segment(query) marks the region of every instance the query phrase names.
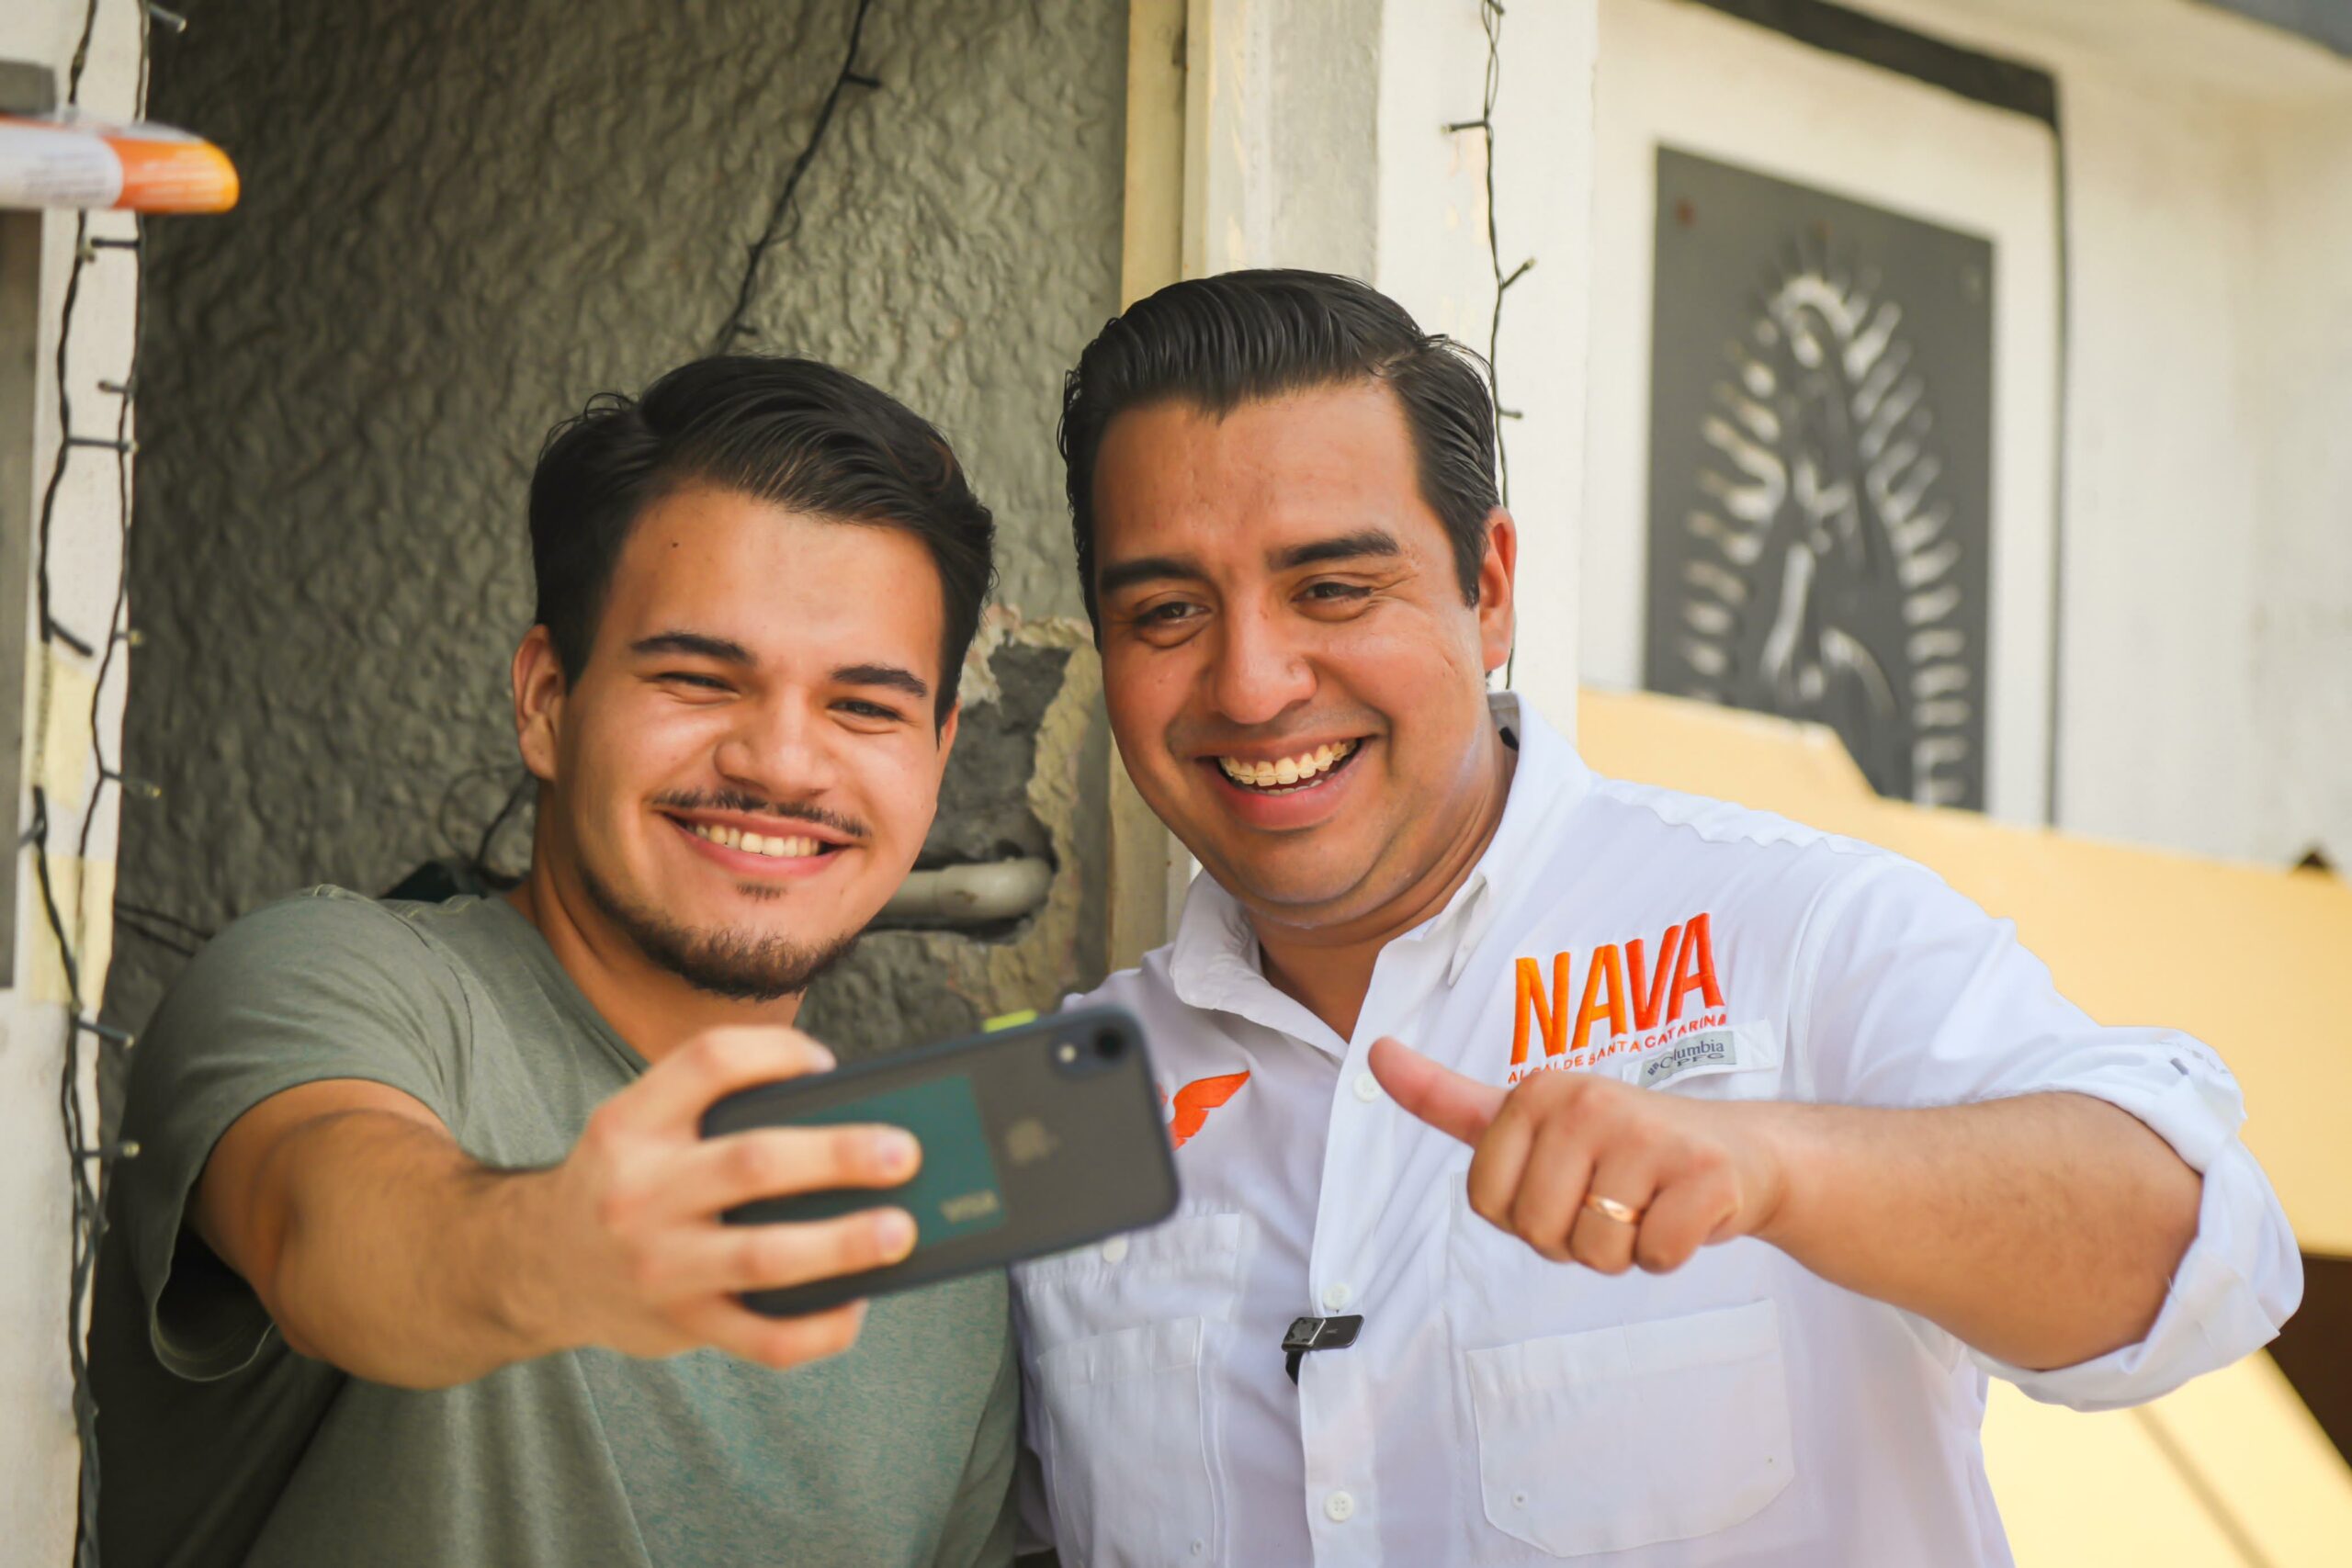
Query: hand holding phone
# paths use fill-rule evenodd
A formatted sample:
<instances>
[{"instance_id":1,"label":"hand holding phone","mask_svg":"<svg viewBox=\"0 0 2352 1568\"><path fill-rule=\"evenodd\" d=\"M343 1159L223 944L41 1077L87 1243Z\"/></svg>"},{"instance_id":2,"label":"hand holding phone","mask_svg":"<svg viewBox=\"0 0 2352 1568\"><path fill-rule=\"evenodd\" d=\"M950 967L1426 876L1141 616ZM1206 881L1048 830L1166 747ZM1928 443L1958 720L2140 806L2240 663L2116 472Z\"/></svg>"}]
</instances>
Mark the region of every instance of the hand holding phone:
<instances>
[{"instance_id":1,"label":"hand holding phone","mask_svg":"<svg viewBox=\"0 0 2352 1568\"><path fill-rule=\"evenodd\" d=\"M834 1060L822 1045L792 1029L736 1027L711 1031L662 1058L630 1087L598 1107L569 1156L551 1172L550 1249L559 1278L531 1280L528 1292L553 1319L548 1337L560 1345L596 1345L649 1358L709 1346L776 1368L839 1353L854 1341L862 1315L852 1291L834 1296L822 1314L779 1322L746 1310L741 1296L874 1269L906 1257L917 1230L906 1211L873 1190L900 1186L920 1168L921 1151L903 1129L843 1118L821 1126L751 1128L721 1138L704 1138L700 1124L714 1101L748 1087L827 1072ZM782 1194L854 1190L856 1200L826 1215L748 1227L722 1221L725 1211Z\"/></svg>"},{"instance_id":2,"label":"hand holding phone","mask_svg":"<svg viewBox=\"0 0 2352 1568\"><path fill-rule=\"evenodd\" d=\"M990 1269L1155 1224L1174 1210L1178 1183L1139 1024L1121 1008L1076 1010L809 1077L750 1089L718 1100L703 1118L703 1130L716 1139L749 1136L753 1129L800 1129L802 1135L850 1123L903 1128L922 1145L921 1168L881 1198L911 1214L919 1231L912 1252L856 1271L746 1291L745 1305L769 1315L820 1312L861 1295L880 1294ZM878 1201L872 1190L813 1191L806 1185L791 1197L763 1197L728 1213L732 1224L759 1228L831 1224Z\"/></svg>"}]
</instances>

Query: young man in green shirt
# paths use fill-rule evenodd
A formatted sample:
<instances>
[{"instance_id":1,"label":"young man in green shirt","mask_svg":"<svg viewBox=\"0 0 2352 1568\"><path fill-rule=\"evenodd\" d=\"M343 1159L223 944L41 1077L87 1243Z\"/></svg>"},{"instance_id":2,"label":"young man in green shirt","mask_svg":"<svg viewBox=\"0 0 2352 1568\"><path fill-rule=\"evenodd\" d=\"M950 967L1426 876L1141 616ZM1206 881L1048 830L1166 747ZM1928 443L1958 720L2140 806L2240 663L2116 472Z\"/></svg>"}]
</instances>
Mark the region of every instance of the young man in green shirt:
<instances>
[{"instance_id":1,"label":"young man in green shirt","mask_svg":"<svg viewBox=\"0 0 2352 1568\"><path fill-rule=\"evenodd\" d=\"M751 1314L738 1292L865 1269L905 1254L913 1223L889 1204L810 1225L725 1226L720 1213L756 1195L901 1182L921 1157L903 1133L872 1127L698 1137L700 1112L727 1091L829 1066L824 1049L790 1028L806 987L884 906L923 842L956 724L956 678L990 579L991 523L940 434L904 407L843 373L807 361L726 357L684 366L634 401L601 399L550 439L532 484L529 519L539 603L511 671L520 750L539 788L532 869L511 895L438 905L387 904L329 887L258 910L209 944L160 1008L137 1053L123 1131L141 1150L118 1175L94 1309L102 1548L107 1564L613 1566L1005 1562L1015 1398L1001 1278L985 1277L792 1321Z\"/></svg>"}]
</instances>

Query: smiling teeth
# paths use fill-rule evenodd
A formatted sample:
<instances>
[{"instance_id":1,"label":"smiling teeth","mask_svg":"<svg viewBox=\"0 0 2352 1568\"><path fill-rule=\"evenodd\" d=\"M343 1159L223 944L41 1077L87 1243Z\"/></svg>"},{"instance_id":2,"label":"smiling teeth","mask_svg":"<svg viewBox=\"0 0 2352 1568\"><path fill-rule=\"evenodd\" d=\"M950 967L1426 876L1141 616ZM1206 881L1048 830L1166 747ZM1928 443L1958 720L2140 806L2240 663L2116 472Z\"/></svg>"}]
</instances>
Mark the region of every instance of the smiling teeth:
<instances>
[{"instance_id":1,"label":"smiling teeth","mask_svg":"<svg viewBox=\"0 0 2352 1568\"><path fill-rule=\"evenodd\" d=\"M1353 740L1317 748L1312 752L1270 761L1250 761L1229 757L1217 758L1218 764L1227 776L1237 784L1259 789L1292 788L1309 782L1330 770L1352 754L1361 743Z\"/></svg>"},{"instance_id":2,"label":"smiling teeth","mask_svg":"<svg viewBox=\"0 0 2352 1568\"><path fill-rule=\"evenodd\" d=\"M818 854L822 847L818 840L807 836L771 837L743 832L736 829L695 823L690 829L697 836L722 846L772 858L805 858Z\"/></svg>"}]
</instances>

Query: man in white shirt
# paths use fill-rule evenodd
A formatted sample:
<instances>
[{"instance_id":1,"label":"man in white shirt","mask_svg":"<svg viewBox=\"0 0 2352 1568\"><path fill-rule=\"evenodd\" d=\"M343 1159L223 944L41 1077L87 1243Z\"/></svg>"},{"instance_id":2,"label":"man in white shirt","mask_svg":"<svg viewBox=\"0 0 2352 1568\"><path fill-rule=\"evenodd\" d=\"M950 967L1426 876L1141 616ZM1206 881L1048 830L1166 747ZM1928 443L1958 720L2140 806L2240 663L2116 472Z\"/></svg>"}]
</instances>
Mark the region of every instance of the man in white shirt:
<instances>
[{"instance_id":1,"label":"man in white shirt","mask_svg":"<svg viewBox=\"0 0 2352 1568\"><path fill-rule=\"evenodd\" d=\"M2277 1200L2238 1138L2239 1091L2209 1048L2166 1030L2101 1028L2061 998L2010 930L1895 855L1730 805L1597 777L1529 705L1487 688L1513 637L1515 525L1496 499L1491 407L1474 365L1366 287L1317 274L1255 272L1174 285L1108 324L1070 376L1062 433L1081 577L1102 649L1111 724L1137 789L1202 863L1174 941L1093 993L1142 1017L1163 1082L1186 1197L1170 1224L1020 1271L1030 1436L1065 1562L1107 1563L1989 1564L2009 1561L1978 1449L1987 1373L2078 1408L2143 1401L2263 1345L2300 1299L2300 1260Z\"/></svg>"}]
</instances>

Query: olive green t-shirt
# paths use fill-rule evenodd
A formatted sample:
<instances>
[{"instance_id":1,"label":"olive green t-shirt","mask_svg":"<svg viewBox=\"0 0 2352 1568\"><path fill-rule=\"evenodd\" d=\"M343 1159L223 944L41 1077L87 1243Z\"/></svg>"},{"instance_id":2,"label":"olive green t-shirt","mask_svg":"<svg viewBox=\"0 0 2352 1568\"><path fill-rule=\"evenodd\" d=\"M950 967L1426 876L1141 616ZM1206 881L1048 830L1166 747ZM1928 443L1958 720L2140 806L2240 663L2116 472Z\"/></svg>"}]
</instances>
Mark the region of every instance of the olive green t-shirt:
<instances>
[{"instance_id":1,"label":"olive green t-shirt","mask_svg":"<svg viewBox=\"0 0 2352 1568\"><path fill-rule=\"evenodd\" d=\"M494 1167L548 1166L567 1154L594 1106L636 1079L646 1065L585 1001L531 924L503 899L393 905L324 887L254 912L210 942L175 987L135 1049L123 1132L140 1149L115 1175L94 1302L92 1365L101 1453L100 1542L107 1568L179 1565L619 1568L1002 1563L1011 1558L1016 1386L1002 1276L979 1277L874 1302L857 1345L844 1356L777 1373L712 1350L647 1361L595 1349L548 1355L451 1389L418 1393L361 1381L289 1349L250 1290L185 1224L187 1201L216 1141L241 1114L269 1095L317 1078L368 1078L403 1090L433 1110L470 1154Z\"/></svg>"}]
</instances>

